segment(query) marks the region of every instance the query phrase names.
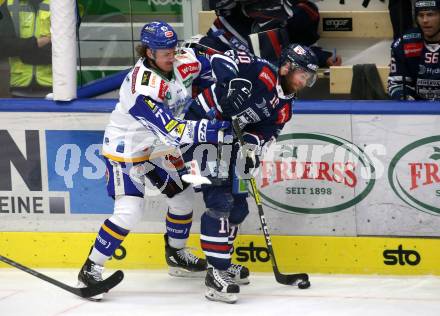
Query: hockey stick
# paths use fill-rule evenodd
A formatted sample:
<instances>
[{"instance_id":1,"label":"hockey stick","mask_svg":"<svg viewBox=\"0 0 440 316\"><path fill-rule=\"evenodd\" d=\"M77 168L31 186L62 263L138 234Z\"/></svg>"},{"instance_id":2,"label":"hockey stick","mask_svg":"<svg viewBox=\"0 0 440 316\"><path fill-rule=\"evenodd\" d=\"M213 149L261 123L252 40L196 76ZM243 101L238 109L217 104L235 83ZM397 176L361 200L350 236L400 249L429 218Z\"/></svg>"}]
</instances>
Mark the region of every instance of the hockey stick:
<instances>
[{"instance_id":1,"label":"hockey stick","mask_svg":"<svg viewBox=\"0 0 440 316\"><path fill-rule=\"evenodd\" d=\"M255 178L251 175L249 180L251 185L253 196L258 209L258 212L262 230L264 235L274 274L277 282L286 285L297 285L301 289L305 289L310 287L310 283L308 274L304 273L292 274L283 274L279 271L278 266L276 262L274 251L272 245L271 239L268 228L263 209L260 196L257 187ZM243 146L245 144L241 130L237 119L233 117L232 123L234 131L239 140L244 158L247 154Z\"/></svg>"},{"instance_id":2,"label":"hockey stick","mask_svg":"<svg viewBox=\"0 0 440 316\"><path fill-rule=\"evenodd\" d=\"M83 298L88 298L107 292L111 289L117 285L122 281L124 276L123 272L119 270L112 274L111 276L95 285L82 288L71 287L66 284L56 280L32 269L22 265L4 256L0 255L0 261L10 265L23 271L52 284L69 292L79 296Z\"/></svg>"}]
</instances>

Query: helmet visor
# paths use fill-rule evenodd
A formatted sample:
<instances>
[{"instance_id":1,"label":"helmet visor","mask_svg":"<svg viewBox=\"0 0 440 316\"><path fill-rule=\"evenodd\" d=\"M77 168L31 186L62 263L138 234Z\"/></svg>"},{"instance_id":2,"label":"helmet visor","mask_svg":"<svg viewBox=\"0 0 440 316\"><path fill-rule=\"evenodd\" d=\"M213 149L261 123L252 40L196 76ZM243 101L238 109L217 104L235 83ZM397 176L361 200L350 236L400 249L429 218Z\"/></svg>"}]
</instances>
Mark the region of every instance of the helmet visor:
<instances>
[{"instance_id":1,"label":"helmet visor","mask_svg":"<svg viewBox=\"0 0 440 316\"><path fill-rule=\"evenodd\" d=\"M296 81L300 83L304 83L304 86L311 87L315 84L317 77L317 76L316 72L313 72L305 69L301 67L295 67L293 70L295 78Z\"/></svg>"}]
</instances>

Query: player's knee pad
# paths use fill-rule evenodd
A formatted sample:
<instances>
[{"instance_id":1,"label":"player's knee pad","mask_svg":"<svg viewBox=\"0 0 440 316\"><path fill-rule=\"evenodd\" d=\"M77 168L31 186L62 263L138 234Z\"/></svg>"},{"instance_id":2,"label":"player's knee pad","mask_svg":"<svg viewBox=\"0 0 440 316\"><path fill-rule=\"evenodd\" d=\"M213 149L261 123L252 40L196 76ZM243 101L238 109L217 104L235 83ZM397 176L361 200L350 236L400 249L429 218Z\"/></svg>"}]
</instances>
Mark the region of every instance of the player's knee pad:
<instances>
[{"instance_id":1,"label":"player's knee pad","mask_svg":"<svg viewBox=\"0 0 440 316\"><path fill-rule=\"evenodd\" d=\"M128 230L132 230L136 223L140 221L142 217L144 208L144 199L140 197L122 195L124 196L117 196L115 199L114 214L108 219L112 222L122 228Z\"/></svg>"},{"instance_id":2,"label":"player's knee pad","mask_svg":"<svg viewBox=\"0 0 440 316\"><path fill-rule=\"evenodd\" d=\"M229 216L229 221L231 225L238 225L242 223L245 219L249 213L248 202L247 204L246 196L244 195L234 195L234 200L232 209Z\"/></svg>"},{"instance_id":3,"label":"player's knee pad","mask_svg":"<svg viewBox=\"0 0 440 316\"><path fill-rule=\"evenodd\" d=\"M184 190L170 198L167 198L167 203L169 208L169 212L175 215L186 215L191 213L193 208L193 202L195 198L194 190L190 187L186 187Z\"/></svg>"}]
</instances>

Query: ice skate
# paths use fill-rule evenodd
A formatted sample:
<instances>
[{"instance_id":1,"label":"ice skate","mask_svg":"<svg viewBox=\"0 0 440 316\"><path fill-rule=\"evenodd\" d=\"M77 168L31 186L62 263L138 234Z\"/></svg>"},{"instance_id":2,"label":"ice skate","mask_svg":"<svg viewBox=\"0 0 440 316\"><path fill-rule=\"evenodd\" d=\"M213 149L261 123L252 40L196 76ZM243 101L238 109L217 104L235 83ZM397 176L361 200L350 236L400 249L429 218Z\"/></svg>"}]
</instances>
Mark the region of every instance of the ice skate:
<instances>
[{"instance_id":1,"label":"ice skate","mask_svg":"<svg viewBox=\"0 0 440 316\"><path fill-rule=\"evenodd\" d=\"M166 261L169 267L169 273L171 276L182 277L204 277L206 273L207 265L206 260L198 257L192 254L187 248L179 249L174 248L169 245L167 235L165 235L165 253Z\"/></svg>"},{"instance_id":2,"label":"ice skate","mask_svg":"<svg viewBox=\"0 0 440 316\"><path fill-rule=\"evenodd\" d=\"M103 281L102 274L104 270L104 267L96 264L88 258L87 259L80 271L78 275L78 287L85 287L93 285L101 281ZM93 300L99 301L103 298L103 294L100 294L88 299Z\"/></svg>"},{"instance_id":3,"label":"ice skate","mask_svg":"<svg viewBox=\"0 0 440 316\"><path fill-rule=\"evenodd\" d=\"M227 270L231 277L237 284L242 285L246 285L250 283L249 279L249 275L250 273L248 268L244 266L239 264L235 264L231 263L230 267Z\"/></svg>"},{"instance_id":4,"label":"ice skate","mask_svg":"<svg viewBox=\"0 0 440 316\"><path fill-rule=\"evenodd\" d=\"M240 291L239 285L231 278L231 274L226 270L218 270L213 267L209 267L206 275L205 282L207 289L205 293L205 297L210 300L214 301L218 301L232 304L236 302L238 298L237 295Z\"/></svg>"}]
</instances>

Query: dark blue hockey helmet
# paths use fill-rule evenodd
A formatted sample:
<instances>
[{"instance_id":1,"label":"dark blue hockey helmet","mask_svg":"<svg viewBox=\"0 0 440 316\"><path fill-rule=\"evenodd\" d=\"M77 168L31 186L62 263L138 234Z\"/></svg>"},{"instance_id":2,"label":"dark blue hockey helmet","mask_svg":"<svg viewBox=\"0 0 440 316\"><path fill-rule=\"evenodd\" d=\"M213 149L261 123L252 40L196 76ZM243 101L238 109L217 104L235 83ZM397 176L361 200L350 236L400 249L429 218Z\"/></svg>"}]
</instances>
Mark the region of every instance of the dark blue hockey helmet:
<instances>
[{"instance_id":1,"label":"dark blue hockey helmet","mask_svg":"<svg viewBox=\"0 0 440 316\"><path fill-rule=\"evenodd\" d=\"M178 42L177 35L173 28L169 24L165 22L159 21L156 21L145 24L141 31L140 38L142 45L154 50L159 49L167 49L176 47Z\"/></svg>"},{"instance_id":2,"label":"dark blue hockey helmet","mask_svg":"<svg viewBox=\"0 0 440 316\"><path fill-rule=\"evenodd\" d=\"M306 46L298 44L290 44L285 48L282 51L279 62L279 68L289 62L290 62L291 66L291 70L301 69L310 74L310 79L307 83L307 86L311 87L315 83L317 76L318 64L318 60L316 56L310 48Z\"/></svg>"},{"instance_id":3,"label":"dark blue hockey helmet","mask_svg":"<svg viewBox=\"0 0 440 316\"><path fill-rule=\"evenodd\" d=\"M436 10L440 10L440 0L416 0L414 4L414 9L416 17L417 15L420 11L427 11Z\"/></svg>"}]
</instances>

